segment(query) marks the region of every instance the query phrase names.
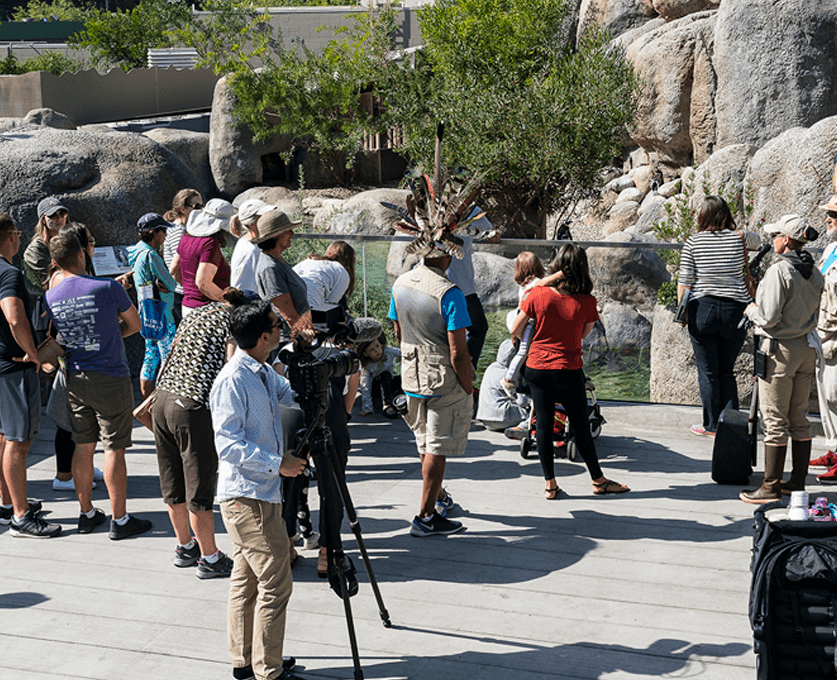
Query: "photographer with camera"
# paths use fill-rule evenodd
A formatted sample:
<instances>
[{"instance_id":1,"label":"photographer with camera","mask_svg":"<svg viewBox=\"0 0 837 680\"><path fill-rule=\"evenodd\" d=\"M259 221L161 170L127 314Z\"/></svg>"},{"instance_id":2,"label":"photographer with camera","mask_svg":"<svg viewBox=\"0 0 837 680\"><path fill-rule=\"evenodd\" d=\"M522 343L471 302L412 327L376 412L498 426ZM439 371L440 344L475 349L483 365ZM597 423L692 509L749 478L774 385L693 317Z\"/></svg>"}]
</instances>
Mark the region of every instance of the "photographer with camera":
<instances>
[{"instance_id":1,"label":"photographer with camera","mask_svg":"<svg viewBox=\"0 0 837 680\"><path fill-rule=\"evenodd\" d=\"M755 369L759 378L758 389L764 434L765 473L762 485L758 489L740 492L741 500L753 504L762 504L781 499L783 486L790 491L804 489L811 449L811 427L807 418L808 402L817 362L817 354L821 346L816 330L820 297L823 287L823 277L809 253L801 250L805 243L815 240L819 235L801 216L785 215L777 223L764 226L772 241L776 258L766 273L758 288L755 302L746 308L745 313L756 327L756 351L765 357L762 371ZM789 438L791 442L792 470L789 482L782 484L782 477Z\"/></svg>"},{"instance_id":2,"label":"photographer with camera","mask_svg":"<svg viewBox=\"0 0 837 680\"><path fill-rule=\"evenodd\" d=\"M294 394L288 382L266 364L269 355L279 347L281 339L279 319L268 301L261 300L238 307L232 314L230 330L239 347L219 374L210 393L210 404L219 464L217 495L226 529L234 545L228 612L228 638L234 678L256 678L260 680L292 680L296 677L290 668L283 667L282 657L286 610L292 588L288 538L282 513L281 476L294 477L302 472L306 460L283 454L284 441L278 405L294 405Z\"/></svg>"},{"instance_id":3,"label":"photographer with camera","mask_svg":"<svg viewBox=\"0 0 837 680\"><path fill-rule=\"evenodd\" d=\"M390 314L402 352L402 387L407 397L408 410L405 419L415 435L422 466L423 482L420 511L412 523L410 533L415 536L447 535L463 530L463 525L446 517L447 511L453 508L453 500L443 487L447 456L464 454L473 410L473 370L466 342L466 329L472 325L463 293L445 274L452 260L445 245L435 242L421 265L400 276L393 286Z\"/></svg>"}]
</instances>

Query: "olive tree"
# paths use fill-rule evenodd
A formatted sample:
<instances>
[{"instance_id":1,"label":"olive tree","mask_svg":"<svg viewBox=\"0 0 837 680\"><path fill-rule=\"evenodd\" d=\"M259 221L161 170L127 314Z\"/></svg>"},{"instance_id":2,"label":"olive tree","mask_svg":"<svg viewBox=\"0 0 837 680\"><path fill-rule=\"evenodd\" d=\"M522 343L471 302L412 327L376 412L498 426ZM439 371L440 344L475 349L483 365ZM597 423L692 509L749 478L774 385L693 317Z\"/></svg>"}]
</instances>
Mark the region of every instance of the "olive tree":
<instances>
[{"instance_id":1,"label":"olive tree","mask_svg":"<svg viewBox=\"0 0 837 680\"><path fill-rule=\"evenodd\" d=\"M464 166L483 179L483 198L507 216L507 225L520 235L545 237L548 214L567 214L578 200L592 194L599 184L599 170L620 153L620 143L635 112L638 81L622 51L611 44L606 31L589 29L576 45L569 36L574 3L564 0L439 0L419 12L424 46L414 69L404 71L383 94L389 115L401 125L406 141L402 152L427 167L432 164L436 123L442 119L446 126L443 154L447 164Z\"/></svg>"}]
</instances>

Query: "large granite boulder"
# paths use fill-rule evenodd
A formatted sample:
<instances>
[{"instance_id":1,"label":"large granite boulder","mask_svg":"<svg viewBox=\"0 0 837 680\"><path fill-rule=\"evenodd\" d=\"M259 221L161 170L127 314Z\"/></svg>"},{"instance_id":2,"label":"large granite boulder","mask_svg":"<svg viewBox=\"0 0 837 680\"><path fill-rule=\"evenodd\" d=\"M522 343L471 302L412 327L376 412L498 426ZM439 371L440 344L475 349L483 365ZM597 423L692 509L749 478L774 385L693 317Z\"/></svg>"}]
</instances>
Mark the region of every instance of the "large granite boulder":
<instances>
[{"instance_id":1,"label":"large granite boulder","mask_svg":"<svg viewBox=\"0 0 837 680\"><path fill-rule=\"evenodd\" d=\"M627 57L634 65L643 83L632 135L633 140L646 149L653 149L663 163L679 166L688 164L694 155L699 161L711 154L715 144L715 108L713 103L715 88L715 73L712 67L712 53L716 11L707 11L689 15L643 34L628 47Z\"/></svg>"},{"instance_id":2,"label":"large granite boulder","mask_svg":"<svg viewBox=\"0 0 837 680\"><path fill-rule=\"evenodd\" d=\"M516 307L518 303L518 293L519 287L514 281L514 260L500 256L490 252L474 251L473 255L474 273L477 294L484 306L488 308L509 307Z\"/></svg>"},{"instance_id":3,"label":"large granite boulder","mask_svg":"<svg viewBox=\"0 0 837 680\"><path fill-rule=\"evenodd\" d=\"M797 213L807 217L813 226L821 232L819 245L825 244L824 213L818 207L832 195L831 178L834 161L833 152L837 147L837 115L822 120L809 128L793 128L773 139L756 152L751 161L744 183L755 190L755 194L751 224L763 219L767 222L774 222L784 214Z\"/></svg>"},{"instance_id":4,"label":"large granite boulder","mask_svg":"<svg viewBox=\"0 0 837 680\"><path fill-rule=\"evenodd\" d=\"M172 128L156 128L143 133L148 137L167 148L185 164L195 176L197 183L193 188L200 192L205 198L215 195L216 191L209 162L209 134L187 130Z\"/></svg>"},{"instance_id":5,"label":"large granite boulder","mask_svg":"<svg viewBox=\"0 0 837 680\"><path fill-rule=\"evenodd\" d=\"M252 199L258 199L276 207L294 220L300 219L300 202L297 193L284 187L257 186L247 190L236 196L232 203L237 208L246 201Z\"/></svg>"},{"instance_id":6,"label":"large granite boulder","mask_svg":"<svg viewBox=\"0 0 837 680\"><path fill-rule=\"evenodd\" d=\"M291 150L291 135L283 135L261 142L255 142L249 128L236 122L233 117L232 112L235 99L227 84L227 77L222 77L216 84L214 92L210 119L209 160L214 182L219 191L224 197L231 199L241 192L253 186L261 184L264 177L263 156L285 152Z\"/></svg>"},{"instance_id":7,"label":"large granite boulder","mask_svg":"<svg viewBox=\"0 0 837 680\"><path fill-rule=\"evenodd\" d=\"M718 146L735 143L761 145L788 129L797 126L807 127L824 118L837 113L837 3L800 0L726 0L719 6L715 35L714 66L719 78L715 102Z\"/></svg>"},{"instance_id":8,"label":"large granite boulder","mask_svg":"<svg viewBox=\"0 0 837 680\"><path fill-rule=\"evenodd\" d=\"M609 30L612 36L616 37L630 30L641 26L656 15L652 0L581 0L579 11L579 17L576 37L580 38L589 27L595 25L601 26Z\"/></svg>"},{"instance_id":9,"label":"large granite boulder","mask_svg":"<svg viewBox=\"0 0 837 680\"><path fill-rule=\"evenodd\" d=\"M328 232L339 234L367 234L390 235L396 232L393 224L398 218L397 212L380 204L384 201L406 209L406 196L411 192L407 190L393 189L375 189L357 194L346 201L336 209L331 208L322 210L317 213L314 224L315 231Z\"/></svg>"},{"instance_id":10,"label":"large granite boulder","mask_svg":"<svg viewBox=\"0 0 837 680\"><path fill-rule=\"evenodd\" d=\"M662 260L652 248L630 248L590 247L587 251L591 275L594 285L594 293L601 301L606 298L642 309L652 309L656 303L657 291L662 282L670 280L670 276ZM604 241L651 243L655 241L652 236L627 232L619 232L605 238Z\"/></svg>"},{"instance_id":11,"label":"large granite boulder","mask_svg":"<svg viewBox=\"0 0 837 680\"><path fill-rule=\"evenodd\" d=\"M75 123L66 115L49 108L40 108L29 111L23 120L23 123L51 127L59 129L70 130L76 129Z\"/></svg>"},{"instance_id":12,"label":"large granite boulder","mask_svg":"<svg viewBox=\"0 0 837 680\"><path fill-rule=\"evenodd\" d=\"M694 190L695 203L694 207L698 207L704 195L703 188L707 187L711 194L726 196L738 196L743 198L743 192L745 179L748 168L756 149L748 144L733 144L725 147L712 154L706 161L696 168L690 183Z\"/></svg>"},{"instance_id":13,"label":"large granite boulder","mask_svg":"<svg viewBox=\"0 0 837 680\"><path fill-rule=\"evenodd\" d=\"M600 315L609 348L649 348L651 343L652 323L634 307L617 302L610 301L603 305Z\"/></svg>"},{"instance_id":14,"label":"large granite boulder","mask_svg":"<svg viewBox=\"0 0 837 680\"><path fill-rule=\"evenodd\" d=\"M653 0L653 8L659 15L667 21L671 21L697 12L709 9L717 8L721 0Z\"/></svg>"},{"instance_id":15,"label":"large granite boulder","mask_svg":"<svg viewBox=\"0 0 837 680\"><path fill-rule=\"evenodd\" d=\"M128 244L137 242L136 220L148 211L163 212L171 206L172 198L179 189L195 185L195 177L179 159L164 147L140 134L121 132L101 133L36 126L22 126L0 141L0 211L10 214L24 234L23 241L27 242L37 221L36 206L42 198L55 194L68 208L72 219L87 224L100 245Z\"/></svg>"}]
</instances>

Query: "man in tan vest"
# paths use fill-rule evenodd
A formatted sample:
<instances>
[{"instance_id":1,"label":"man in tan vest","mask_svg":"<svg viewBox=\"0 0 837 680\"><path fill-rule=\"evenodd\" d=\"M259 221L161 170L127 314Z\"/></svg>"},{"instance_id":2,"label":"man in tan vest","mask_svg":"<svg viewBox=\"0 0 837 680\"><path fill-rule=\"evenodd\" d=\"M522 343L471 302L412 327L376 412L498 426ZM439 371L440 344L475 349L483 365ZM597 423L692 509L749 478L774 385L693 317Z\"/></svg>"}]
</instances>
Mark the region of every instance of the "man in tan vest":
<instances>
[{"instance_id":1,"label":"man in tan vest","mask_svg":"<svg viewBox=\"0 0 837 680\"><path fill-rule=\"evenodd\" d=\"M400 276L393 286L390 314L402 352L402 388L407 396L408 408L405 419L416 437L416 443L421 460L423 482L420 511L412 523L410 533L415 536L447 535L463 530L462 523L447 519L447 512L454 507L453 498L442 488L447 456L464 454L473 411L473 371L466 342L466 330L471 324L464 295L459 288L448 279L445 273L452 260L442 244L438 244L425 257L422 265Z\"/></svg>"}]
</instances>

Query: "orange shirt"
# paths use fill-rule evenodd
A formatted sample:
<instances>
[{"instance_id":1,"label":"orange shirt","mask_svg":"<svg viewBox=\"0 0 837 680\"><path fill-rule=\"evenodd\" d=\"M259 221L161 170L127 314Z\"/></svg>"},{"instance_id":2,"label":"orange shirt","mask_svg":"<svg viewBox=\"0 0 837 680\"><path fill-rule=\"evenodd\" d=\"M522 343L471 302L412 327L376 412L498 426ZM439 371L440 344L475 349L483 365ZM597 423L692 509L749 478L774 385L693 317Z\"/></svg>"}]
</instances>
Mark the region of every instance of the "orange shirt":
<instances>
[{"instance_id":1,"label":"orange shirt","mask_svg":"<svg viewBox=\"0 0 837 680\"><path fill-rule=\"evenodd\" d=\"M591 295L560 295L554 287L544 286L532 288L525 296L519 308L535 321L535 330L526 363L529 368L544 370L567 369L579 369L583 367L582 354L582 336L585 325L599 319L596 298Z\"/></svg>"}]
</instances>

